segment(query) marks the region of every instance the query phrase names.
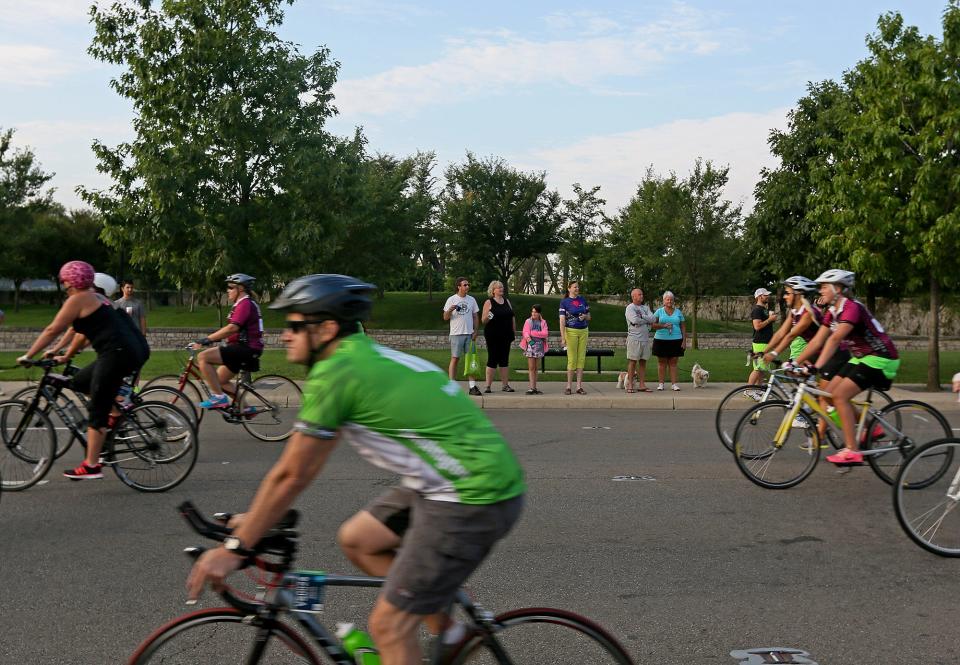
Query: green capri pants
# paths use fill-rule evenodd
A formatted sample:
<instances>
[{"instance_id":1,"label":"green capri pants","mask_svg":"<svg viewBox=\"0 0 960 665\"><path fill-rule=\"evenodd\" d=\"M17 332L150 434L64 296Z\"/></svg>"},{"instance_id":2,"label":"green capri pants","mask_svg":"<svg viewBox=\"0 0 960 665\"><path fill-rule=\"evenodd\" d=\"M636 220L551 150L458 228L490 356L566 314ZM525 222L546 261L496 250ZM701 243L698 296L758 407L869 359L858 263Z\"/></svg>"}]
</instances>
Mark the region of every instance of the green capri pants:
<instances>
[{"instance_id":1,"label":"green capri pants","mask_svg":"<svg viewBox=\"0 0 960 665\"><path fill-rule=\"evenodd\" d=\"M567 352L567 370L582 369L585 367L587 344L589 333L589 329L575 329L567 327L566 330Z\"/></svg>"}]
</instances>

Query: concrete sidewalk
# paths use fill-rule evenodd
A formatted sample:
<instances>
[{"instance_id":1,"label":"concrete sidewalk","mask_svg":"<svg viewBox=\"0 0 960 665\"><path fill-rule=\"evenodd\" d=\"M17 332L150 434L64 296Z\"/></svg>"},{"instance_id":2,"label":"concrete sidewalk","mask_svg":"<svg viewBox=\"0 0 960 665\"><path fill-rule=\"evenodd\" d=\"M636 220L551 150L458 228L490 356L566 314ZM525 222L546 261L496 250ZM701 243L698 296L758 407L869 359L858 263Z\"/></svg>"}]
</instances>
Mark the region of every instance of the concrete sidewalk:
<instances>
[{"instance_id":1,"label":"concrete sidewalk","mask_svg":"<svg viewBox=\"0 0 960 665\"><path fill-rule=\"evenodd\" d=\"M727 393L742 384L730 383L710 383L703 388L694 388L691 383L680 384L681 390L677 392L671 391L668 384L665 391L655 391L656 383L648 384L653 392L629 394L617 387L615 382L584 382L585 395L573 394L568 396L563 394L565 386L564 382L540 382L537 388L545 393L541 395L526 395L527 382L516 382L511 384L516 393L502 393L499 382L494 382L492 393L473 398L485 409L650 409L673 410L714 410ZM913 399L928 403L946 414L960 411L956 393L945 391L935 393L923 391L921 385L903 385L894 387L889 393L894 400ZM461 382L463 389L467 391L467 383Z\"/></svg>"},{"instance_id":2,"label":"concrete sidewalk","mask_svg":"<svg viewBox=\"0 0 960 665\"><path fill-rule=\"evenodd\" d=\"M494 384L492 393L473 398L483 409L648 409L671 410L714 410L729 391L741 384L729 383L710 383L703 388L695 389L691 383L682 383L680 392L671 391L668 386L664 392L654 391L656 383L648 384L654 392L629 394L617 388L615 382L584 382L585 395L573 394L568 396L563 394L565 382L540 382L537 387L545 393L541 395L526 395L527 383L523 381L511 384L516 391L512 393L502 393L498 380ZM945 390L938 393L925 392L920 385L902 385L893 387L890 393L895 400L914 399L929 403L949 416L960 411L957 395ZM0 387L7 393L0 397L0 402L28 384L24 382L0 382ZM468 388L466 382L459 382L465 392Z\"/></svg>"}]
</instances>

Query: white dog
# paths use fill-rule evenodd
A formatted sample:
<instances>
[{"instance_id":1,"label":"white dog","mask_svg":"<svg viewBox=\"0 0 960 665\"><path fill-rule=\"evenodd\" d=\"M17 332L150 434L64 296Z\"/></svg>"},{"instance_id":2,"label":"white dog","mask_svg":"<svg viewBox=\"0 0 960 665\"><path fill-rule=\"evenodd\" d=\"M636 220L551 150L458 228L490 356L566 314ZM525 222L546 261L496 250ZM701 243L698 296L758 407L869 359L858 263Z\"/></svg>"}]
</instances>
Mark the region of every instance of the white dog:
<instances>
[{"instance_id":1,"label":"white dog","mask_svg":"<svg viewBox=\"0 0 960 665\"><path fill-rule=\"evenodd\" d=\"M697 363L695 363L691 371L691 375L695 388L704 388L709 378L709 371L703 368Z\"/></svg>"},{"instance_id":2,"label":"white dog","mask_svg":"<svg viewBox=\"0 0 960 665\"><path fill-rule=\"evenodd\" d=\"M626 384L627 372L620 372L618 376L617 385L617 389L626 389Z\"/></svg>"}]
</instances>

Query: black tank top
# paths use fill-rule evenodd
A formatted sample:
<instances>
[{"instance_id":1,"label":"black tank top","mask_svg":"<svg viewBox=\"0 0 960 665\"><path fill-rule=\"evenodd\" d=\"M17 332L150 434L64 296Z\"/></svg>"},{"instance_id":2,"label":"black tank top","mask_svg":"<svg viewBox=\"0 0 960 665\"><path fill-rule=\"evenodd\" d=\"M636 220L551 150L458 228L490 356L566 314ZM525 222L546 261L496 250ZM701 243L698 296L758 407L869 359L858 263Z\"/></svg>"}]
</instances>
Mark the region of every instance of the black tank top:
<instances>
[{"instance_id":1,"label":"black tank top","mask_svg":"<svg viewBox=\"0 0 960 665\"><path fill-rule=\"evenodd\" d=\"M124 351L141 355L148 352L148 347L145 339L134 326L129 316L116 310L110 305L102 302L100 307L87 316L76 319L73 323L74 330L87 338L98 355L114 351Z\"/></svg>"},{"instance_id":2,"label":"black tank top","mask_svg":"<svg viewBox=\"0 0 960 665\"><path fill-rule=\"evenodd\" d=\"M513 339L514 336L512 324L513 310L505 298L503 304L499 304L496 300L491 298L490 301L493 318L486 323L484 329L484 336L487 338L502 339Z\"/></svg>"}]
</instances>

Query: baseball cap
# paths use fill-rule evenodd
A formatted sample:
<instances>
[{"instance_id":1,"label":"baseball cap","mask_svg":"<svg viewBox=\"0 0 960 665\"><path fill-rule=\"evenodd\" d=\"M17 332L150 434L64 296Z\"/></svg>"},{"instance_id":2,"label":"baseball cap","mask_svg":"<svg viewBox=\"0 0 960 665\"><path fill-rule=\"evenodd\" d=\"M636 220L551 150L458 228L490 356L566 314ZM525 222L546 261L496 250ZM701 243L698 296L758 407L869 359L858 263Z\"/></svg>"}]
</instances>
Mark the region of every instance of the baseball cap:
<instances>
[{"instance_id":1,"label":"baseball cap","mask_svg":"<svg viewBox=\"0 0 960 665\"><path fill-rule=\"evenodd\" d=\"M770 295L771 293L770 291L762 287L757 289L756 289L754 293L754 298L756 298L765 295Z\"/></svg>"}]
</instances>

